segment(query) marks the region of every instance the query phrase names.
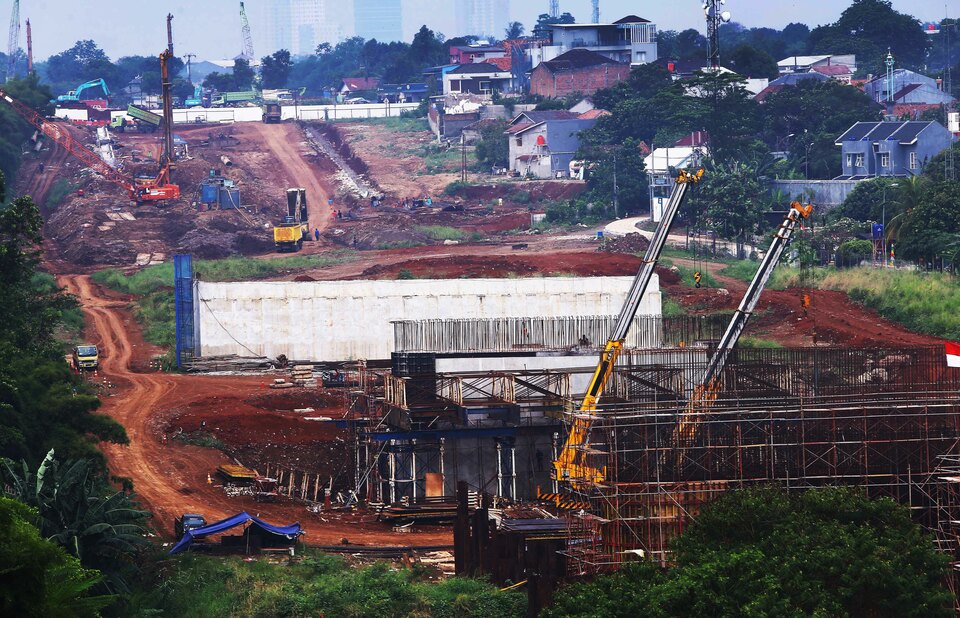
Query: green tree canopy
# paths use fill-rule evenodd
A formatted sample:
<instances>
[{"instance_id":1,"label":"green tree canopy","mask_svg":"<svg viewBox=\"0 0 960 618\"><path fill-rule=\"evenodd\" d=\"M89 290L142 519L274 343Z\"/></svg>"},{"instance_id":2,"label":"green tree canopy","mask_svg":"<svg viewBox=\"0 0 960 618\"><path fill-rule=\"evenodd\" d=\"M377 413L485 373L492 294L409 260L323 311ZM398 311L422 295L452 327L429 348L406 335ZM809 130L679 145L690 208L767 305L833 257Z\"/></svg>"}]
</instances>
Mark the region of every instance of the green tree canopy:
<instances>
[{"instance_id":1,"label":"green tree canopy","mask_svg":"<svg viewBox=\"0 0 960 618\"><path fill-rule=\"evenodd\" d=\"M288 80L291 69L293 65L289 50L281 49L268 56L262 57L260 71L262 88L267 89L278 89L283 88L288 85Z\"/></svg>"},{"instance_id":2,"label":"green tree canopy","mask_svg":"<svg viewBox=\"0 0 960 618\"><path fill-rule=\"evenodd\" d=\"M910 518L907 508L887 499L870 500L856 490L837 488L814 489L791 495L776 487L732 491L706 507L673 544L677 566L663 573L645 563L559 591L554 606L544 613L549 617L718 616L845 616L952 617L952 596L944 585L948 559L934 549L933 543Z\"/></svg>"},{"instance_id":3,"label":"green tree canopy","mask_svg":"<svg viewBox=\"0 0 960 618\"><path fill-rule=\"evenodd\" d=\"M740 44L730 52L728 66L742 76L752 78L762 78L775 79L779 74L777 62L769 53L748 44Z\"/></svg>"}]
</instances>

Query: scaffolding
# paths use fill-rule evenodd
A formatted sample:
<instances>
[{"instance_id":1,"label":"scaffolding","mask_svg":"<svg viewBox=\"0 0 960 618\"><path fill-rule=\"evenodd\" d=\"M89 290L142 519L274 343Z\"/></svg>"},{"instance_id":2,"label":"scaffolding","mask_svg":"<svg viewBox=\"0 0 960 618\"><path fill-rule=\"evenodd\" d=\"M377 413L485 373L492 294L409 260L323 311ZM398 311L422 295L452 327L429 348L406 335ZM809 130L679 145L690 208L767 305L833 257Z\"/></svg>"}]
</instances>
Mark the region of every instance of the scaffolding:
<instances>
[{"instance_id":1,"label":"scaffolding","mask_svg":"<svg viewBox=\"0 0 960 618\"><path fill-rule=\"evenodd\" d=\"M592 465L607 467L606 482L581 491L581 497L593 505L590 516L574 516L570 528L578 541L565 549L571 573L582 574L612 569L638 552L661 564L670 563L669 540L680 534L704 505L729 489L774 482L794 491L828 484L861 487L869 496L887 496L911 506L918 521L932 531L938 530L938 494L950 521L960 522L960 457L956 472L940 475L956 480L932 488L929 481L942 457L950 452L960 434L960 372L948 370L941 347L894 349L736 349L722 374L723 389L715 400L692 412L685 406L709 355L696 350L676 350L654 363L632 367L632 374L643 378L630 383L629 401L609 403L599 414L590 440ZM679 432L680 420L686 414L696 414L696 433ZM960 537L955 531L949 541L956 550Z\"/></svg>"}]
</instances>

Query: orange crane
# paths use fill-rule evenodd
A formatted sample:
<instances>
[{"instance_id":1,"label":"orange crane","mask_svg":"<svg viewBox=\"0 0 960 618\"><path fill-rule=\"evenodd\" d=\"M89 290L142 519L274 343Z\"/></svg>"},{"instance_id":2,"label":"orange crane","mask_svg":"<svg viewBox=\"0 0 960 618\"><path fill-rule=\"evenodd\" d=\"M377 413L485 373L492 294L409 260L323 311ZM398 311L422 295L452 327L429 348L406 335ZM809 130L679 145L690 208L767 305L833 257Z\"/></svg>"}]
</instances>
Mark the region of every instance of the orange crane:
<instances>
[{"instance_id":1,"label":"orange crane","mask_svg":"<svg viewBox=\"0 0 960 618\"><path fill-rule=\"evenodd\" d=\"M0 88L0 99L10 105L16 113L33 126L107 180L125 189L130 197L138 202L152 202L180 198L180 186L170 183L170 163L164 163L155 179L135 179L111 167L95 153L85 147L82 143L75 139L62 127L56 123L45 119L33 109L12 97Z\"/></svg>"}]
</instances>

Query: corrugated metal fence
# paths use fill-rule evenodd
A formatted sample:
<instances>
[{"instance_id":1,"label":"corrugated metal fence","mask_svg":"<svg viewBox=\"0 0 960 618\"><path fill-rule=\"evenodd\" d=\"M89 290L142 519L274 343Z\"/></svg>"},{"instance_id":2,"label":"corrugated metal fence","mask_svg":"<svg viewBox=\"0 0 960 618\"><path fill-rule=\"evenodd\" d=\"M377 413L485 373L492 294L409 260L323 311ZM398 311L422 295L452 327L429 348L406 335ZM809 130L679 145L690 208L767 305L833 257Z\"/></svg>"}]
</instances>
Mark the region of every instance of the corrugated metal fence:
<instances>
[{"instance_id":1,"label":"corrugated metal fence","mask_svg":"<svg viewBox=\"0 0 960 618\"><path fill-rule=\"evenodd\" d=\"M394 349L398 352L499 352L541 350L560 350L575 347L601 347L606 341L616 320L616 316L568 316L551 318L539 317L517 318L413 320L394 321ZM719 339L729 319L728 315L668 317L636 316L624 345L629 348L650 349Z\"/></svg>"}]
</instances>

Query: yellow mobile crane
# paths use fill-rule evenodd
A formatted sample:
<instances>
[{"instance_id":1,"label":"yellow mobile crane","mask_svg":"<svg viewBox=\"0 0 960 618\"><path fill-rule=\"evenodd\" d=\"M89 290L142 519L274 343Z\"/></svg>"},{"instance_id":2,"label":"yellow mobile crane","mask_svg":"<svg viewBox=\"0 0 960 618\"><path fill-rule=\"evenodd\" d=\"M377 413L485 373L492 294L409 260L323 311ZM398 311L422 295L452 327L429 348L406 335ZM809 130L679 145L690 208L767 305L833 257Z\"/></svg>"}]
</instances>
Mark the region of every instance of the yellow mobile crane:
<instances>
[{"instance_id":1,"label":"yellow mobile crane","mask_svg":"<svg viewBox=\"0 0 960 618\"><path fill-rule=\"evenodd\" d=\"M672 224L686 195L688 187L701 179L704 172L702 168L693 173L681 170L675 180L675 184L658 226L651 240L612 333L601 353L598 364L578 412L573 417L573 423L564 445L554 463L553 475L556 480L569 483L576 489L583 489L594 483L602 483L606 473L605 469L592 467L587 462L586 457L589 452L589 435L601 395L622 349L626 336L652 277Z\"/></svg>"}]
</instances>

